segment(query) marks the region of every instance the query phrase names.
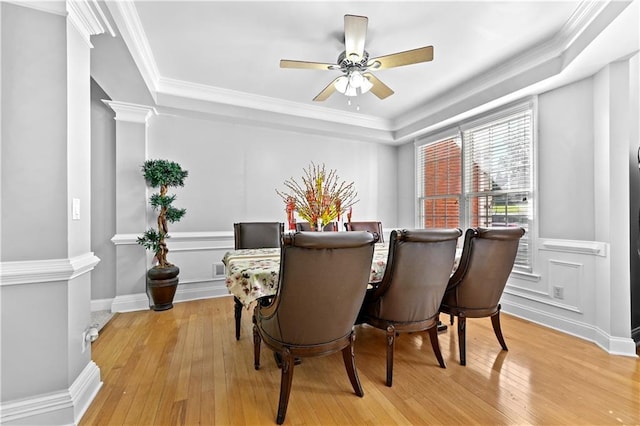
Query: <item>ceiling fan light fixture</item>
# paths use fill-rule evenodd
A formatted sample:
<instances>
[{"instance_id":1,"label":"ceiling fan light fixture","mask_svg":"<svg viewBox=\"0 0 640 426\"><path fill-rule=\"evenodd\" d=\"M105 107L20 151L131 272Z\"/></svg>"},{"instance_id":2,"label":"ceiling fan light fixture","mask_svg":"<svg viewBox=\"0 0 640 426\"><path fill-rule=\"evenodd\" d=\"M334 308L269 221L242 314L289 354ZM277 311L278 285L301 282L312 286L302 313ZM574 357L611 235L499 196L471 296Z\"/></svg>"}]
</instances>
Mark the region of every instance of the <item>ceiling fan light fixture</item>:
<instances>
[{"instance_id":1,"label":"ceiling fan light fixture","mask_svg":"<svg viewBox=\"0 0 640 426\"><path fill-rule=\"evenodd\" d=\"M334 83L335 89L339 92L343 94L346 92L348 84L349 84L349 79L345 76L341 76L336 79Z\"/></svg>"},{"instance_id":2,"label":"ceiling fan light fixture","mask_svg":"<svg viewBox=\"0 0 640 426\"><path fill-rule=\"evenodd\" d=\"M357 93L357 88L350 85L347 85L346 90L344 93L344 95L349 97L353 97L357 96L358 92Z\"/></svg>"},{"instance_id":3,"label":"ceiling fan light fixture","mask_svg":"<svg viewBox=\"0 0 640 426\"><path fill-rule=\"evenodd\" d=\"M368 20L367 16L351 15L344 15L344 38L345 50L338 54L337 64L290 60L284 59L280 61L280 68L311 69L338 71L343 74L329 83L312 101L324 101L336 91L350 98L366 93L370 91L378 98L382 100L393 94L393 90L386 85L370 72L374 70L385 69L426 62L433 60L433 46L427 46L377 57L370 60L370 55L365 48Z\"/></svg>"},{"instance_id":4,"label":"ceiling fan light fixture","mask_svg":"<svg viewBox=\"0 0 640 426\"><path fill-rule=\"evenodd\" d=\"M363 82L365 79L360 71L356 70L354 70L349 72L348 77L349 81L349 85L355 88L359 88L362 86Z\"/></svg>"},{"instance_id":5,"label":"ceiling fan light fixture","mask_svg":"<svg viewBox=\"0 0 640 426\"><path fill-rule=\"evenodd\" d=\"M366 93L373 87L373 83L371 83L367 77L363 76L363 80L361 85L360 86L360 90L362 94Z\"/></svg>"}]
</instances>

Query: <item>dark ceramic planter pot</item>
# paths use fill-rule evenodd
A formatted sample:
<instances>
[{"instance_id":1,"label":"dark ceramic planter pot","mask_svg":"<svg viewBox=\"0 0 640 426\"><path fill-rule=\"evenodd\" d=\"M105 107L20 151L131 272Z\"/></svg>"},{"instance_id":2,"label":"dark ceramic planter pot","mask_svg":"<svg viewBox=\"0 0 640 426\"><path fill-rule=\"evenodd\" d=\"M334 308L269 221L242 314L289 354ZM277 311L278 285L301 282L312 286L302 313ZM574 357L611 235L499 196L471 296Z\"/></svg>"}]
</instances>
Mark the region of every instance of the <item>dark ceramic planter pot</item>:
<instances>
[{"instance_id":1,"label":"dark ceramic planter pot","mask_svg":"<svg viewBox=\"0 0 640 426\"><path fill-rule=\"evenodd\" d=\"M163 311L173 308L173 301L178 283L179 268L175 266L160 268L156 266L148 270L147 275L147 287L153 304L150 308L156 311Z\"/></svg>"}]
</instances>

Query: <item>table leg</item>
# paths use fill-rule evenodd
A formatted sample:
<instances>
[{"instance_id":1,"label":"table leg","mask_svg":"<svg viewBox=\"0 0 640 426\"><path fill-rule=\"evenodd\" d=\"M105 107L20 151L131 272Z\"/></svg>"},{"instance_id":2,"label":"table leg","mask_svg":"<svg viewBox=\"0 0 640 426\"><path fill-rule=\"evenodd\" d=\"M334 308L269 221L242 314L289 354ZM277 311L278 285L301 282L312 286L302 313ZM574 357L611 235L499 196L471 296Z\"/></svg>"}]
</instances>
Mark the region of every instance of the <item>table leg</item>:
<instances>
[{"instance_id":1,"label":"table leg","mask_svg":"<svg viewBox=\"0 0 640 426\"><path fill-rule=\"evenodd\" d=\"M243 306L242 302L236 297L234 295L234 310L236 333L236 340L239 340L240 338L241 319Z\"/></svg>"}]
</instances>

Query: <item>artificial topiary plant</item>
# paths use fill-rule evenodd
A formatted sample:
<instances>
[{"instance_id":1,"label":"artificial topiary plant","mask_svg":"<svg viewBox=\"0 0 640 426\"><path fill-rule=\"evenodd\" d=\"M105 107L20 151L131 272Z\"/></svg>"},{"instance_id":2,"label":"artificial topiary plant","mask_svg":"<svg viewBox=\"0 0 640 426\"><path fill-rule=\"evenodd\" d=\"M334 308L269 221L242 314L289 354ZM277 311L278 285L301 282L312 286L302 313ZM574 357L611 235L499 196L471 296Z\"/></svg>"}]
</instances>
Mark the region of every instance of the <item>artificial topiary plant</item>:
<instances>
[{"instance_id":1,"label":"artificial topiary plant","mask_svg":"<svg viewBox=\"0 0 640 426\"><path fill-rule=\"evenodd\" d=\"M137 239L137 243L154 252L158 263L157 268L165 268L173 266L166 258L168 251L165 240L168 236L168 231L167 222L171 223L178 222L186 213L186 209L178 209L172 206L172 204L176 197L175 195L167 195L168 188L173 187L184 186L184 180L188 175L188 171L182 169L179 164L165 160L147 160L142 167L143 176L148 184L154 188L160 188L160 192L152 194L149 200L150 204L154 210L159 210L159 214L157 220L157 230L152 228L148 229L144 234Z\"/></svg>"}]
</instances>

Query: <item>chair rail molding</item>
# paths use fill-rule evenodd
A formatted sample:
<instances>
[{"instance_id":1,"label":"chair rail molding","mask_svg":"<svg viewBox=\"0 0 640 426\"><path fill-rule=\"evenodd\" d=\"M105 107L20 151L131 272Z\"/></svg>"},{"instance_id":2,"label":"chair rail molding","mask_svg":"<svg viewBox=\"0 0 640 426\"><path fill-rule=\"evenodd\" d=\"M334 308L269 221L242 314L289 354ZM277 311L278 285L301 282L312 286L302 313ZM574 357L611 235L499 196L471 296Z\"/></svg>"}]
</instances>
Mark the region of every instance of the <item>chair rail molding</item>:
<instances>
[{"instance_id":1,"label":"chair rail molding","mask_svg":"<svg viewBox=\"0 0 640 426\"><path fill-rule=\"evenodd\" d=\"M552 239L540 239L539 244L540 250L547 250L583 254L588 254L606 257L607 255L607 244L602 242L592 241L564 240Z\"/></svg>"},{"instance_id":2,"label":"chair rail molding","mask_svg":"<svg viewBox=\"0 0 640 426\"><path fill-rule=\"evenodd\" d=\"M234 249L234 240L233 231L196 231L192 232L171 232L170 237L167 241L172 262L179 266L181 271L178 287L173 302L180 302L217 297L229 296L225 281L225 276L217 272L225 252ZM110 304L112 312L129 312L149 309L149 301L146 293L117 294ZM115 246L136 246L139 234L115 234L111 240ZM152 261L149 255L147 262Z\"/></svg>"},{"instance_id":3,"label":"chair rail molding","mask_svg":"<svg viewBox=\"0 0 640 426\"><path fill-rule=\"evenodd\" d=\"M25 261L18 261L4 262L0 263L0 286L62 281L67 281L89 272L98 264L100 260L92 251L72 258L62 259L52 259Z\"/></svg>"}]
</instances>

